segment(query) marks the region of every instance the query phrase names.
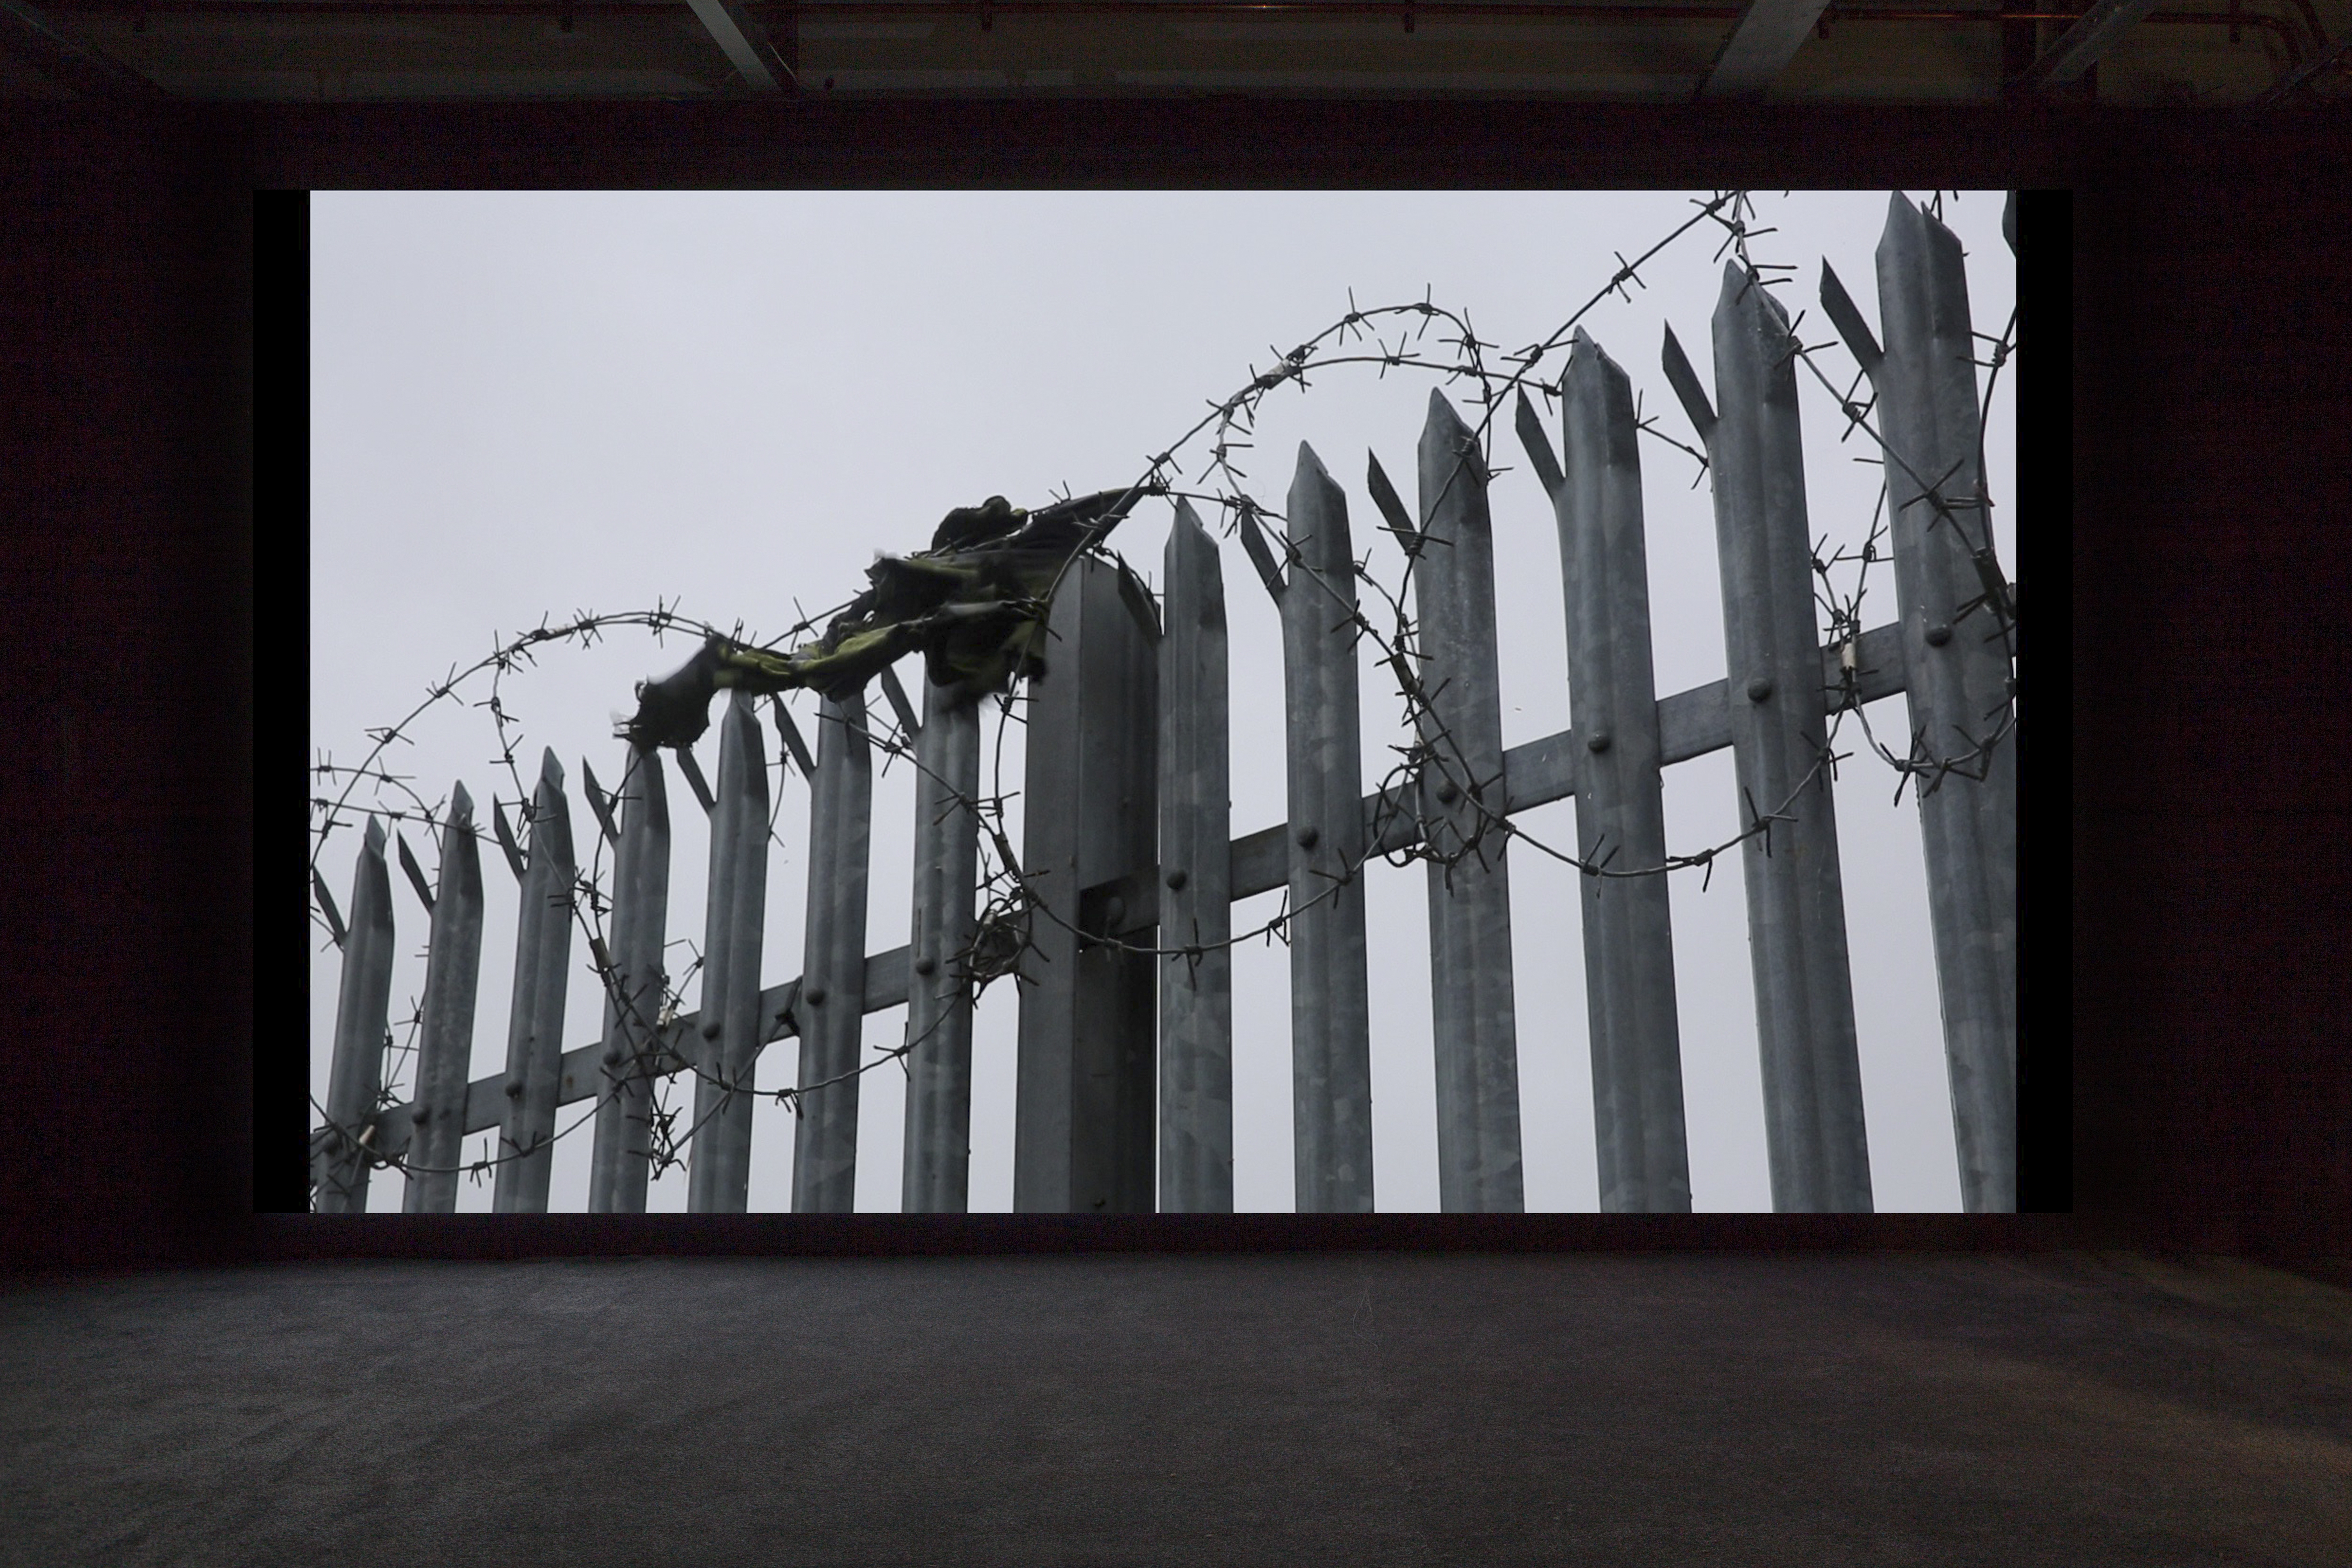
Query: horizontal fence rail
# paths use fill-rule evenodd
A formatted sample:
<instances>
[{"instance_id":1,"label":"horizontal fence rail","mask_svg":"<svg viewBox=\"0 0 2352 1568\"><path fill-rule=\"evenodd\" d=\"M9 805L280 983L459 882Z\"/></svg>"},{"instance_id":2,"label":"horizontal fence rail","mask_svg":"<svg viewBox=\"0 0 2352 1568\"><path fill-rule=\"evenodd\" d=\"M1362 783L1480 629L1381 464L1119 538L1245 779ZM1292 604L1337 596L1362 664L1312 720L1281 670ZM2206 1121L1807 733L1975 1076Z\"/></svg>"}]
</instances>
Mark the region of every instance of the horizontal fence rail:
<instances>
[{"instance_id":1,"label":"horizontal fence rail","mask_svg":"<svg viewBox=\"0 0 2352 1568\"><path fill-rule=\"evenodd\" d=\"M1656 701L1661 762L1671 765L1729 748L1733 742L1727 680L1717 679ZM1576 795L1576 755L1585 748L1577 729L1571 728L1507 750L1504 755L1504 810L1512 814ZM1230 899L1236 901L1286 887L1291 830L1284 822L1231 839L1228 853ZM1859 700L1873 701L1905 690L1900 629L1891 625L1874 628L1857 641L1854 667ZM1090 909L1122 904L1129 926L1158 926L1162 871L1153 864L1088 888L1084 900ZM1370 853L1393 852L1421 842L1421 829L1407 800L1377 791L1359 802ZM909 949L900 945L866 957L864 1012L880 1012L908 1002ZM683 1012L653 1032L648 1055L663 1076L693 1070L688 1043L701 1037L701 1013ZM760 1044L797 1038L801 979L797 976L759 992ZM558 1103L568 1106L600 1093L602 1039L563 1052L558 1080ZM367 1146L380 1156L401 1158L408 1152L418 1102L412 1100L364 1118L362 1125L374 1129ZM464 1099L464 1133L471 1135L500 1125L503 1075L470 1081ZM1825 690L1842 691L1845 650L1836 645L1819 650Z\"/></svg>"}]
</instances>

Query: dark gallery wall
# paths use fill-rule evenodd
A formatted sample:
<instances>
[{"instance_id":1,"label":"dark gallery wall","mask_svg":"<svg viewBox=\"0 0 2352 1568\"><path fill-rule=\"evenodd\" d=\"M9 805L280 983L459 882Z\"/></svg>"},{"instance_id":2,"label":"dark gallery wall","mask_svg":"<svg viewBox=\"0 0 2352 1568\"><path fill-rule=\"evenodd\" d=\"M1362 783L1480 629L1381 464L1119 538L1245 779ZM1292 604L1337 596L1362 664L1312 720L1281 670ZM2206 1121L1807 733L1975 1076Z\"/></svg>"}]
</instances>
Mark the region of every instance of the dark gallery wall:
<instances>
[{"instance_id":1,"label":"dark gallery wall","mask_svg":"<svg viewBox=\"0 0 2352 1568\"><path fill-rule=\"evenodd\" d=\"M2063 380L2027 381L2020 423L2043 487L2020 503L2027 668L2025 897L2029 1139L2046 1163L2028 1189L2075 1212L2002 1227L1878 1221L1811 1229L1722 1218L1680 1229L1568 1223L1477 1233L1427 1220L1388 1239L1731 1245L2132 1241L2263 1255L2352 1255L2352 1041L2347 1040L2352 797L2340 784L2352 481L2352 136L2326 120L1927 110L1748 113L1505 105L1285 104L1195 103L166 110L103 115L42 104L0 112L0 622L9 724L0 760L0 1261L21 1269L229 1259L276 1248L430 1247L392 1221L256 1224L256 1060L299 1060L304 660L299 408L254 383L256 186L1031 184L1373 185L1418 183L1434 148L1459 184L2073 187L2073 447ZM261 1112L261 1180L300 1173L299 1087ZM1249 1224L1196 1240L1379 1240L1374 1233ZM582 1217L536 1222L546 1245L594 1251L618 1233ZM787 1231L765 1220L693 1232L710 1245L777 1245ZM885 1245L880 1221L827 1231L830 1246ZM988 1233L1012 1244L1087 1238L1013 1224ZM270 272L262 256L263 326L288 297Z\"/></svg>"},{"instance_id":2,"label":"dark gallery wall","mask_svg":"<svg viewBox=\"0 0 2352 1568\"><path fill-rule=\"evenodd\" d=\"M2239 123L2171 125L2139 155L2117 140L2118 198L2078 197L2076 518L2074 540L2074 948L2077 1205L2084 1212L2130 1214L2198 1246L2352 1252L2352 800L2346 788L2347 614L2352 604L2352 173L2344 122Z\"/></svg>"},{"instance_id":3,"label":"dark gallery wall","mask_svg":"<svg viewBox=\"0 0 2352 1568\"><path fill-rule=\"evenodd\" d=\"M0 1069L0 1258L17 1262L160 1259L215 1237L248 1197L250 1040L256 1025L253 910L254 557L245 495L252 449L238 390L249 337L242 199L184 123L80 117L46 105L47 115L0 114L0 663L9 734L0 745L0 987L7 997ZM278 728L301 722L278 682Z\"/></svg>"}]
</instances>

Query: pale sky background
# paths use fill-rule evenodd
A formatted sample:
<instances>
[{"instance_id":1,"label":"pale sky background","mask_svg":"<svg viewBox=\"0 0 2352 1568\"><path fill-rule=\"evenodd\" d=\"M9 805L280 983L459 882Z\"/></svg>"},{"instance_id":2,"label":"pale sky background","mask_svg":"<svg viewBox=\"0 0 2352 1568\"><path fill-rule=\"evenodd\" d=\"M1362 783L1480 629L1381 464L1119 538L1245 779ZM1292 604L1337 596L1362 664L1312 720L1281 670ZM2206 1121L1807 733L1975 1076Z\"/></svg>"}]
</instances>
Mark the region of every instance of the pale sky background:
<instances>
[{"instance_id":1,"label":"pale sky background","mask_svg":"<svg viewBox=\"0 0 2352 1568\"><path fill-rule=\"evenodd\" d=\"M1349 308L1432 298L1508 351L1546 338L1611 275L1691 214L1691 193L320 193L312 196L311 739L314 755L353 763L446 672L541 621L655 605L766 637L857 590L875 552L921 549L944 510L1001 492L1021 505L1130 482L1205 409ZM1915 805L1848 721L1837 804L1875 1202L1880 1212L1958 1209L1958 1196ZM1738 857L1674 878L1672 910L1694 1206L1724 1212L1770 1208L1743 889ZM1525 850L1511 857L1525 1187L1531 1212L1598 1206L1575 872ZM1424 868L1369 869L1377 1205L1387 1212L1437 1208ZM1349 365L1270 396L1243 464L1255 495L1279 510L1302 438L1346 489L1356 547L1392 585L1403 564L1362 486L1368 445L1409 500L1431 374ZM1491 446L1506 745L1568 726L1559 552L1551 511L1507 425ZM595 648L554 645L505 687L530 781L545 744L563 762L583 859L598 836L580 789L583 756L610 788L625 753L609 731L637 679L675 668L694 643L619 629ZM1656 679L1663 697L1725 671L1712 501L1689 457L1647 438L1642 447ZM1235 952L1235 1195L1244 1212L1293 1207L1286 952L1258 943ZM1671 436L1697 444L1658 366L1662 321L1670 321L1709 389L1720 232L1705 225L1643 268L1645 287L1583 319ZM1756 259L1795 265L1779 289L1809 344L1834 339L1815 300L1825 255L1875 326L1875 251L1888 193L1758 195ZM1284 816L1279 626L1235 539L1223 547L1232 641L1234 835ZM975 1037L971 1208L1010 1208L1016 994L1006 982L982 998ZM445 701L387 759L436 804L462 777L487 825L491 796L515 801L487 714ZM1821 386L1801 372L1813 533L1858 547L1880 483ZM908 941L913 772L901 763L876 775L868 952ZM482 853L488 902L470 1078L503 1071L518 889L494 845ZM808 791L787 769L771 859L763 984L800 973ZM1998 334L2013 308L2014 271L1990 192L1944 195L1944 216L1965 244L1977 330ZM1669 849L1719 844L1739 829L1729 750L1666 771ZM856 1207L898 1211L904 1079L887 1064L863 1080ZM669 939L700 943L708 825L673 769ZM789 1210L792 1114L763 1100L755 1113L750 1207ZM1998 542L2013 575L2013 376L2001 374L1987 441ZM425 913L394 861L395 1023L423 989ZM340 953L313 928L311 1094L325 1101ZM1392 679L1368 660L1362 681L1367 788L1402 738ZM1110 543L1157 584L1171 508L1143 502ZM556 1145L551 1209L583 1211L593 1121ZM603 998L576 935L565 1047L597 1035ZM1525 830L1572 852L1573 802L1517 817ZM337 833L321 865L348 911L356 835ZM761 1059L761 1089L792 1082L798 1045L782 1041ZM1874 569L1864 625L1894 619L1892 572ZM683 1166L652 1184L650 1211L684 1211ZM904 1006L867 1016L869 1048L903 1038ZM404 1178L377 1171L370 1209L397 1211ZM1884 736L1906 732L1900 696L1870 710ZM460 1183L460 1211L488 1211L488 1180ZM438 847L415 823L404 831L430 877ZM1236 906L1237 931L1274 911L1272 893ZM1819 356L1844 382L1853 367L1836 345ZM1007 744L1005 787L1018 788L1020 745ZM696 749L715 776L716 729Z\"/></svg>"}]
</instances>

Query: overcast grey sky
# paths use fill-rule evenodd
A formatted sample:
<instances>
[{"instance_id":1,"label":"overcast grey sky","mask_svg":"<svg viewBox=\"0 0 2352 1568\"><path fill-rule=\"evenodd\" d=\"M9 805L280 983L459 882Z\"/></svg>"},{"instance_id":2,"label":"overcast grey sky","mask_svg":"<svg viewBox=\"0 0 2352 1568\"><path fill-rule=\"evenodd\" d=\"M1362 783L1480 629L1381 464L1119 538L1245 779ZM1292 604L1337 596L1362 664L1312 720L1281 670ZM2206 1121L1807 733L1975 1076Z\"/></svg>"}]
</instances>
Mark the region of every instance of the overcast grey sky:
<instances>
[{"instance_id":1,"label":"overcast grey sky","mask_svg":"<svg viewBox=\"0 0 2352 1568\"><path fill-rule=\"evenodd\" d=\"M682 613L769 637L857 590L875 552L921 549L944 510L1001 492L1019 504L1130 482L1213 402L1349 308L1422 299L1467 310L1481 338L1511 349L1546 338L1615 270L1691 214L1691 193L317 193L312 201L311 734L314 754L353 763L446 672L541 619L675 605ZM1837 803L1874 1181L1881 1212L1958 1207L1915 805L1849 724ZM1702 1211L1770 1207L1742 889L1737 858L1672 881L1693 1202ZM1530 1211L1597 1207L1580 938L1571 869L1526 852L1511 860L1526 1194ZM1369 871L1377 1204L1384 1211L1437 1207L1423 868ZM1252 492L1279 510L1302 438L1347 489L1356 544L1391 584L1403 566L1362 488L1368 446L1409 494L1431 375L1339 366L1265 401L1244 467ZM1565 729L1569 715L1559 554L1549 507L1506 428L1493 489L1506 745ZM674 668L693 645L621 630L593 649L557 645L504 688L531 778L543 744L562 759L583 852L595 835L579 789L584 756L609 787L624 755L609 729L638 679ZM1711 501L1690 458L1649 439L1642 447L1656 679L1663 696L1722 676L1723 635ZM1235 953L1236 1207L1285 1212L1293 1206L1286 953L1257 944ZM1696 443L1658 367L1662 321L1671 323L1711 388L1708 322L1721 275L1714 229L1696 230L1642 269L1646 285L1583 321L1676 439ZM1279 622L1235 542L1227 542L1236 835L1284 815ZM1780 292L1811 343L1832 338L1814 297L1824 255L1875 324L1874 252L1888 193L1758 195L1756 258L1795 265ZM1015 996L1008 983L982 999L975 1045L971 1207L1010 1207ZM445 701L387 759L434 803L462 777L478 805L516 798L485 713ZM1820 386L1801 376L1813 532L1859 546L1880 478ZM868 951L908 941L913 773L903 764L877 774ZM808 790L787 772L771 862L764 984L800 972ZM471 1078L503 1070L517 888L495 848L483 857L489 899ZM1966 246L1976 327L1999 333L2014 302L1999 193L1946 194L1944 216ZM1739 830L1729 751L1667 770L1668 847L1688 851ZM856 1206L898 1210L903 1079L888 1065L865 1079ZM674 788L670 939L700 942L708 828L686 790ZM764 1101L755 1114L751 1208L789 1209L792 1115ZM1366 781L1383 773L1402 736L1392 680L1368 659L1362 682ZM425 911L395 868L395 1021L423 987ZM1998 539L2011 571L2013 424L2005 373L1987 439ZM339 955L314 931L311 1093L325 1100ZM1156 584L1170 509L1144 503L1110 542ZM590 1125L557 1145L551 1208L585 1208ZM596 1035L603 1000L576 941L565 1045ZM1519 818L1527 831L1572 851L1573 804L1565 800ZM347 909L356 837L337 834L322 868ZM1864 624L1894 618L1892 574L1874 572ZM684 1210L683 1168L653 1184L649 1210ZM869 1048L903 1037L903 1006L867 1018ZM762 1057L761 1088L790 1083L795 1047ZM369 1207L397 1210L403 1178L377 1172ZM1904 733L1900 696L1871 710L1883 732ZM488 1182L460 1184L460 1211L488 1210ZM1273 912L1270 894L1236 907L1237 931ZM431 875L438 849L412 824L407 840Z\"/></svg>"}]
</instances>

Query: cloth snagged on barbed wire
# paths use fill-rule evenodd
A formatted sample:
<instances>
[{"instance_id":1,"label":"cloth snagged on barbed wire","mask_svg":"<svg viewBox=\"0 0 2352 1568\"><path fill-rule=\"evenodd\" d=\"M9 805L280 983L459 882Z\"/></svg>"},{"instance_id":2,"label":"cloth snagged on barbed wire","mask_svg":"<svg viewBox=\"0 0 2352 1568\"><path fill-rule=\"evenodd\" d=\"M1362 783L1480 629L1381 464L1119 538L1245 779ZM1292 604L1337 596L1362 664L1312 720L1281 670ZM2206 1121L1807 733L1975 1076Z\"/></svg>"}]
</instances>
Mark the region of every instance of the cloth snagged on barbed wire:
<instances>
[{"instance_id":1,"label":"cloth snagged on barbed wire","mask_svg":"<svg viewBox=\"0 0 2352 1568\"><path fill-rule=\"evenodd\" d=\"M760 695L805 688L838 700L910 653L922 652L929 679L961 701L1003 689L1012 679L1042 668L1047 596L1076 554L1101 541L1143 491L1105 490L1031 511L1013 507L1002 497L947 513L928 551L906 557L881 555L867 571L869 586L831 621L822 637L783 654L714 636L684 667L661 679L638 683L638 710L619 732L640 750L689 745L708 729L709 700L720 689L743 689Z\"/></svg>"}]
</instances>

